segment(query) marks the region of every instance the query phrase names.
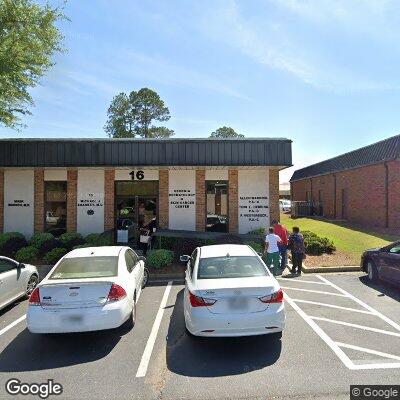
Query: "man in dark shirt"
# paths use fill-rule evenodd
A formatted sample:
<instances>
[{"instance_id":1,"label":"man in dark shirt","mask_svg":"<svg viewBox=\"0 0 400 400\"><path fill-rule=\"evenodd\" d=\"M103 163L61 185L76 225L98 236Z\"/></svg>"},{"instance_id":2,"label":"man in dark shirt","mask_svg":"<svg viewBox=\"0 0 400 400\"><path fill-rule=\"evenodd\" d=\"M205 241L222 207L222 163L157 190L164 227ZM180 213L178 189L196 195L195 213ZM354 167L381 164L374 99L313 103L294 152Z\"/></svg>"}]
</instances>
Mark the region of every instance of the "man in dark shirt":
<instances>
[{"instance_id":1,"label":"man in dark shirt","mask_svg":"<svg viewBox=\"0 0 400 400\"><path fill-rule=\"evenodd\" d=\"M292 257L292 273L294 274L297 272L300 276L301 272L302 262L305 254L305 250L304 239L298 227L293 227L293 233L289 237L289 241L288 246L291 251Z\"/></svg>"}]
</instances>

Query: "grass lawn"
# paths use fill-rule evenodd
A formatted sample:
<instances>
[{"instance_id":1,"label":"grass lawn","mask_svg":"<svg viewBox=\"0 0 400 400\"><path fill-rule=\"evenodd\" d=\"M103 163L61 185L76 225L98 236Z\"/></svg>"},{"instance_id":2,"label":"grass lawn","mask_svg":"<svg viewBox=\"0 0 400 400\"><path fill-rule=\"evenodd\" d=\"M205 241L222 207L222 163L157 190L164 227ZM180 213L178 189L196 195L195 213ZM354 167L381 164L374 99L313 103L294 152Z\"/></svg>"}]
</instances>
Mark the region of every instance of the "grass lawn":
<instances>
[{"instance_id":1,"label":"grass lawn","mask_svg":"<svg viewBox=\"0 0 400 400\"><path fill-rule=\"evenodd\" d=\"M365 249L384 246L396 240L400 240L400 236L389 235L374 232L359 228L344 226L335 223L305 218L290 219L290 215L285 214L281 214L281 222L290 232L293 226L298 226L301 230L308 230L332 240L337 249L337 253L331 256L307 257L306 265L311 263L315 265L318 261L324 265L358 265L360 261L360 256Z\"/></svg>"}]
</instances>

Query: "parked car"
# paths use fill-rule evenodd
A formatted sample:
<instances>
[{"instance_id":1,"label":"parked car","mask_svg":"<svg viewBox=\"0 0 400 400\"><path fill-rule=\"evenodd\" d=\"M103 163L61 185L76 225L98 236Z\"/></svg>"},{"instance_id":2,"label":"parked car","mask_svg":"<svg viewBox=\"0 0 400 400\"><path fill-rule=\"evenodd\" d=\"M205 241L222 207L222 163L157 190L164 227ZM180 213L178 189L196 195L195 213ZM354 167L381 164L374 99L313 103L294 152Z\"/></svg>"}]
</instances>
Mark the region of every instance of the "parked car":
<instances>
[{"instance_id":1,"label":"parked car","mask_svg":"<svg viewBox=\"0 0 400 400\"><path fill-rule=\"evenodd\" d=\"M400 287L400 240L384 247L366 250L362 255L361 260L361 267L368 275L369 281L376 281L379 279L398 286Z\"/></svg>"},{"instance_id":2,"label":"parked car","mask_svg":"<svg viewBox=\"0 0 400 400\"><path fill-rule=\"evenodd\" d=\"M285 314L283 298L283 293L278 283L260 257L251 247L244 245L213 245L196 248L191 256L187 255L181 256L181 261L187 262L184 296L184 315L186 327L190 334L197 336L246 336L268 334L275 334L280 337L285 325Z\"/></svg>"},{"instance_id":3,"label":"parked car","mask_svg":"<svg viewBox=\"0 0 400 400\"><path fill-rule=\"evenodd\" d=\"M291 211L291 201L286 199L281 199L280 198L279 203L280 212L286 213L290 213Z\"/></svg>"},{"instance_id":4,"label":"parked car","mask_svg":"<svg viewBox=\"0 0 400 400\"><path fill-rule=\"evenodd\" d=\"M21 297L30 295L37 285L39 280L39 275L35 266L29 264L25 264L6 257L0 256L0 310Z\"/></svg>"},{"instance_id":5,"label":"parked car","mask_svg":"<svg viewBox=\"0 0 400 400\"><path fill-rule=\"evenodd\" d=\"M83 248L74 250L61 258L30 296L27 317L27 325L30 332L35 333L58 333L91 331L116 328L125 323L130 327L134 326L136 314L136 305L140 296L145 277L144 268L144 259L140 257L130 248L121 246L104 246Z\"/></svg>"}]
</instances>

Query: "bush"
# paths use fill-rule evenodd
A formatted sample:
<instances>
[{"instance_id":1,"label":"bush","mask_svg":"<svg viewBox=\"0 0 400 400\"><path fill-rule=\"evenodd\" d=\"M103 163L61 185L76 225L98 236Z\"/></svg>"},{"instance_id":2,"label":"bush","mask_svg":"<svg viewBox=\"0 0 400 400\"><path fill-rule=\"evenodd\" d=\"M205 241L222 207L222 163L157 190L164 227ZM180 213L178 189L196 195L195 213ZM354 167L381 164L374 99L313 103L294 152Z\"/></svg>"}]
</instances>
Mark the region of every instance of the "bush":
<instances>
[{"instance_id":1,"label":"bush","mask_svg":"<svg viewBox=\"0 0 400 400\"><path fill-rule=\"evenodd\" d=\"M82 248L93 247L89 244L80 244L82 245L77 245L73 247L73 250Z\"/></svg>"},{"instance_id":2,"label":"bush","mask_svg":"<svg viewBox=\"0 0 400 400\"><path fill-rule=\"evenodd\" d=\"M44 242L54 239L54 236L50 233L37 233L33 235L30 241L30 245L35 247L38 251Z\"/></svg>"},{"instance_id":3,"label":"bush","mask_svg":"<svg viewBox=\"0 0 400 400\"><path fill-rule=\"evenodd\" d=\"M35 261L38 258L39 252L37 248L33 246L29 246L19 249L15 255L15 259L19 262L24 263L31 263Z\"/></svg>"},{"instance_id":4,"label":"bush","mask_svg":"<svg viewBox=\"0 0 400 400\"><path fill-rule=\"evenodd\" d=\"M96 247L99 246L107 246L112 245L112 238L103 234L98 234L94 233L86 236L85 239L86 244Z\"/></svg>"},{"instance_id":5,"label":"bush","mask_svg":"<svg viewBox=\"0 0 400 400\"><path fill-rule=\"evenodd\" d=\"M39 250L39 255L42 256L53 250L53 249L62 248L64 247L62 243L57 239L53 237L53 238L47 240L42 242L38 250Z\"/></svg>"},{"instance_id":6,"label":"bush","mask_svg":"<svg viewBox=\"0 0 400 400\"><path fill-rule=\"evenodd\" d=\"M154 240L159 240L159 244L160 248L169 250L173 250L176 241L181 240L181 238L173 237L161 237Z\"/></svg>"},{"instance_id":7,"label":"bush","mask_svg":"<svg viewBox=\"0 0 400 400\"><path fill-rule=\"evenodd\" d=\"M70 250L75 247L81 245L83 245L85 242L81 234L74 232L68 232L59 236L58 240L62 243L63 247L64 247Z\"/></svg>"},{"instance_id":8,"label":"bush","mask_svg":"<svg viewBox=\"0 0 400 400\"><path fill-rule=\"evenodd\" d=\"M172 251L164 249L161 249L157 250L153 250L147 253L146 264L151 268L158 269L169 265L173 263L174 258L174 254Z\"/></svg>"},{"instance_id":9,"label":"bush","mask_svg":"<svg viewBox=\"0 0 400 400\"><path fill-rule=\"evenodd\" d=\"M215 244L243 244L243 241L241 237L237 235L225 235L219 237L215 240Z\"/></svg>"},{"instance_id":10,"label":"bush","mask_svg":"<svg viewBox=\"0 0 400 400\"><path fill-rule=\"evenodd\" d=\"M313 255L321 255L325 253L332 254L336 249L334 243L329 239L325 237L321 237L313 232L309 231L302 232L304 239L306 254Z\"/></svg>"},{"instance_id":11,"label":"bush","mask_svg":"<svg viewBox=\"0 0 400 400\"><path fill-rule=\"evenodd\" d=\"M255 229L248 232L248 234L252 234L265 235L266 233L266 229L264 227L260 227L260 228Z\"/></svg>"},{"instance_id":12,"label":"bush","mask_svg":"<svg viewBox=\"0 0 400 400\"><path fill-rule=\"evenodd\" d=\"M245 244L251 247L258 253L262 253L263 251L263 245L259 243L252 241L248 241L250 242L245 242Z\"/></svg>"},{"instance_id":13,"label":"bush","mask_svg":"<svg viewBox=\"0 0 400 400\"><path fill-rule=\"evenodd\" d=\"M56 264L59 259L65 255L68 251L66 248L54 248L46 254L45 255L43 258L44 263L48 265L52 265Z\"/></svg>"},{"instance_id":14,"label":"bush","mask_svg":"<svg viewBox=\"0 0 400 400\"><path fill-rule=\"evenodd\" d=\"M25 238L21 233L15 232L9 232L0 235L1 236L0 241L0 247L1 255L7 256L12 258L21 248L26 247L28 243Z\"/></svg>"},{"instance_id":15,"label":"bush","mask_svg":"<svg viewBox=\"0 0 400 400\"><path fill-rule=\"evenodd\" d=\"M175 257L175 260L179 260L180 255L191 255L194 250L200 245L198 240L194 239L179 238L175 238L175 242L172 249Z\"/></svg>"}]
</instances>

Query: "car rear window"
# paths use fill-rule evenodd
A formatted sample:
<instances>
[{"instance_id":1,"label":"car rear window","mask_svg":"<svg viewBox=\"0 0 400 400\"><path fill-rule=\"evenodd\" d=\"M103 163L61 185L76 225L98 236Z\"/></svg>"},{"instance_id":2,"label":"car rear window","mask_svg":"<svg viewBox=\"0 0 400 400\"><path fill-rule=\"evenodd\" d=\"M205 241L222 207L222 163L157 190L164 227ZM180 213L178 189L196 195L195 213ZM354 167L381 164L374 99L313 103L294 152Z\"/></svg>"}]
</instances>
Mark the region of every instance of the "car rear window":
<instances>
[{"instance_id":1,"label":"car rear window","mask_svg":"<svg viewBox=\"0 0 400 400\"><path fill-rule=\"evenodd\" d=\"M67 258L63 259L48 279L69 279L92 278L111 277L117 275L118 257L114 256L97 256L93 257L87 257Z\"/></svg>"},{"instance_id":2,"label":"car rear window","mask_svg":"<svg viewBox=\"0 0 400 400\"><path fill-rule=\"evenodd\" d=\"M244 256L228 257L216 257L200 259L198 269L197 279L239 278L261 276L268 275L265 267L258 257L254 256Z\"/></svg>"}]
</instances>

